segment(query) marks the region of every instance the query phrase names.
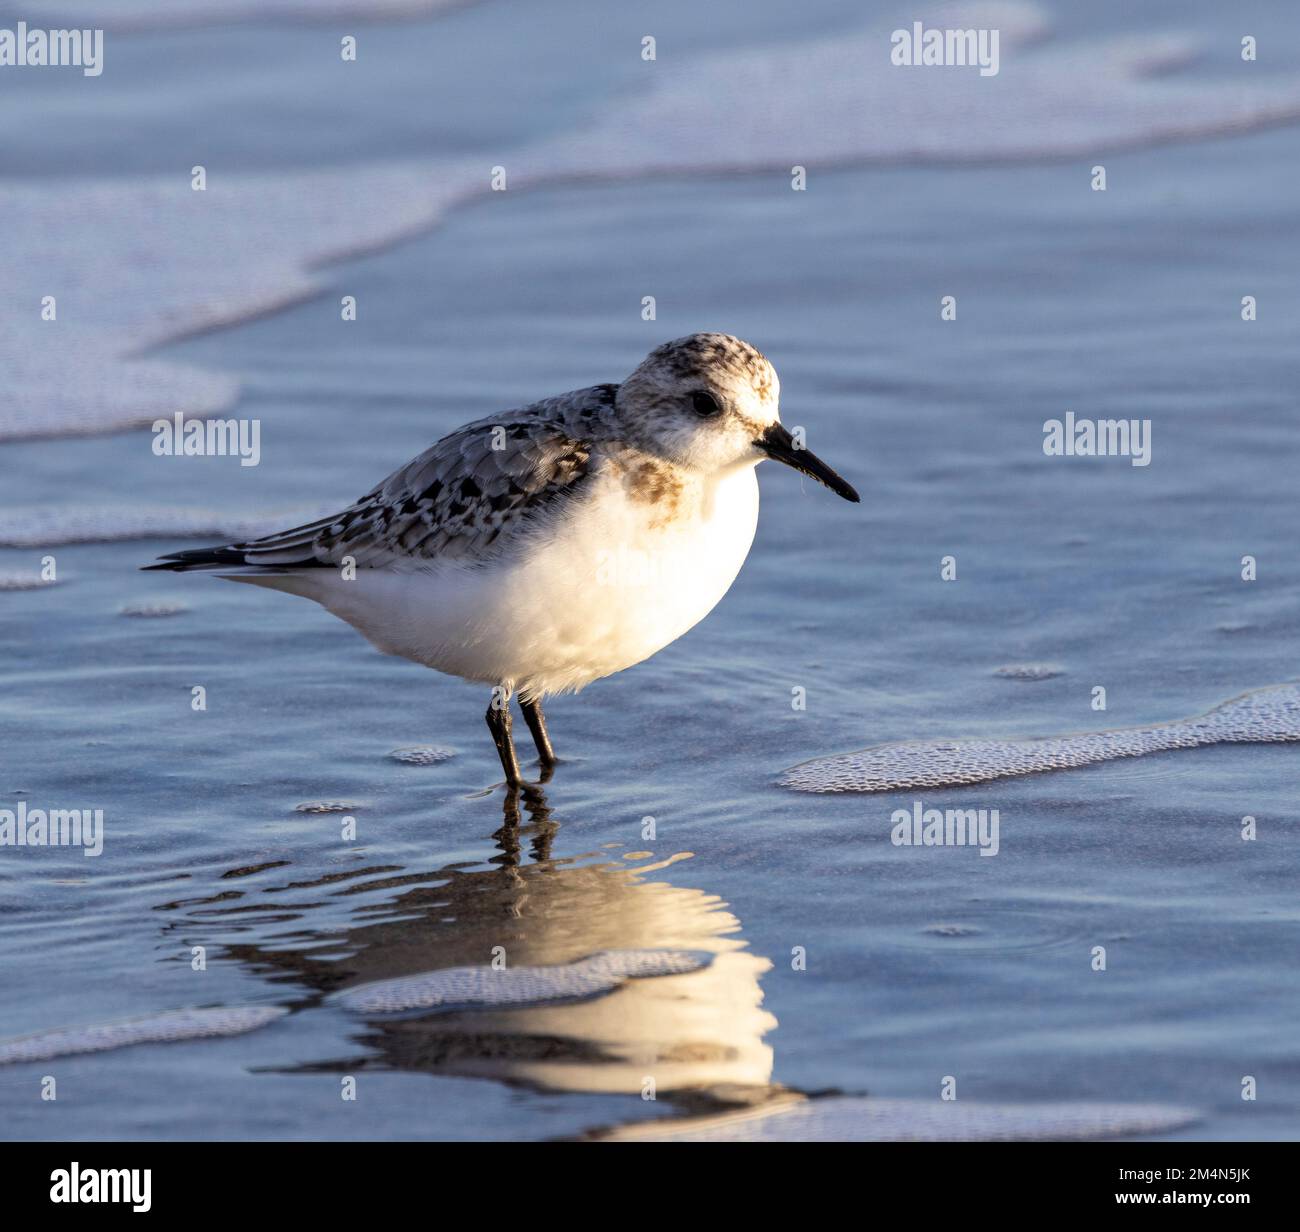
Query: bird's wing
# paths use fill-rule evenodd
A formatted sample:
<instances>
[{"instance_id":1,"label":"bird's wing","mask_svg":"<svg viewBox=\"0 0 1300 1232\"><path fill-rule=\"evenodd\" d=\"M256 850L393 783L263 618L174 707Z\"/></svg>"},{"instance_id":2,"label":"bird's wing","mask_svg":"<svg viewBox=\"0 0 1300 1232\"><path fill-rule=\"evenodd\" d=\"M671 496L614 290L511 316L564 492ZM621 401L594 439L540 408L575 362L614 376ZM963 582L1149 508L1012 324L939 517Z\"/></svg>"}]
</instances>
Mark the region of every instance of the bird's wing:
<instances>
[{"instance_id":1,"label":"bird's wing","mask_svg":"<svg viewBox=\"0 0 1300 1232\"><path fill-rule=\"evenodd\" d=\"M469 559L496 554L536 522L538 515L578 492L590 471L592 449L582 429L613 404L612 387L598 386L464 426L436 443L338 515L252 541L172 554L152 568L193 569L225 566L282 569L341 566L347 556L360 568Z\"/></svg>"}]
</instances>

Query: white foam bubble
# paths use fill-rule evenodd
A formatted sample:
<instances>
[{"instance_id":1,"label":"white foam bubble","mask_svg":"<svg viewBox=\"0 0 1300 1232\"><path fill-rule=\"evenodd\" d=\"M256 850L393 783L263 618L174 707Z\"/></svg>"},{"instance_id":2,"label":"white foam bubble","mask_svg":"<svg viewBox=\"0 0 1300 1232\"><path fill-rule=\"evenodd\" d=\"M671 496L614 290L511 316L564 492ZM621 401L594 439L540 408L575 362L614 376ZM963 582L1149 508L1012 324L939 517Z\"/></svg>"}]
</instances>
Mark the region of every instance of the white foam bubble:
<instances>
[{"instance_id":1,"label":"white foam bubble","mask_svg":"<svg viewBox=\"0 0 1300 1232\"><path fill-rule=\"evenodd\" d=\"M566 965L494 969L488 965L452 968L356 986L338 994L338 1002L350 1011L363 1014L387 1014L422 1009L479 1008L528 1005L591 997L611 991L627 980L688 973L708 965L708 954L681 951L624 950L602 952Z\"/></svg>"},{"instance_id":2,"label":"white foam bubble","mask_svg":"<svg viewBox=\"0 0 1300 1232\"><path fill-rule=\"evenodd\" d=\"M606 1138L669 1141L987 1141L1076 1140L1159 1135L1199 1120L1197 1112L1169 1105L1064 1103L1030 1104L983 1104L966 1101L884 1099L844 1097L787 1101L715 1116L671 1121L642 1122L601 1135Z\"/></svg>"},{"instance_id":3,"label":"white foam bubble","mask_svg":"<svg viewBox=\"0 0 1300 1232\"><path fill-rule=\"evenodd\" d=\"M1114 759L1227 742L1279 742L1300 740L1300 685L1288 684L1257 690L1224 703L1201 716L1151 727L1113 730L1040 739L907 742L869 747L861 751L809 760L784 772L782 784L809 792L885 791L979 783L999 778L1081 766Z\"/></svg>"},{"instance_id":4,"label":"white foam bubble","mask_svg":"<svg viewBox=\"0 0 1300 1232\"><path fill-rule=\"evenodd\" d=\"M392 750L389 755L391 759L404 764L423 766L437 764L452 758L455 754L451 749L435 746L408 746Z\"/></svg>"},{"instance_id":5,"label":"white foam bubble","mask_svg":"<svg viewBox=\"0 0 1300 1232\"><path fill-rule=\"evenodd\" d=\"M217 1007L171 1011L115 1022L50 1030L0 1042L0 1065L52 1059L59 1057L111 1050L137 1044L158 1043L237 1035L262 1027L288 1013L283 1007Z\"/></svg>"}]
</instances>

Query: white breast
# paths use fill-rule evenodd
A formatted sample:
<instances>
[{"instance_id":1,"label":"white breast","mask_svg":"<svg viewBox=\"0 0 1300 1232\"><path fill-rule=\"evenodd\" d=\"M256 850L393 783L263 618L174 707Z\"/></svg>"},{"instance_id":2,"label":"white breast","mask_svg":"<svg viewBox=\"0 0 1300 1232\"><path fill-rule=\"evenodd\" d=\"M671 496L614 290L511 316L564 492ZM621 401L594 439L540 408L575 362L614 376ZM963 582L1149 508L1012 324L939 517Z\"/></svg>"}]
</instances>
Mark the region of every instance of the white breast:
<instances>
[{"instance_id":1,"label":"white breast","mask_svg":"<svg viewBox=\"0 0 1300 1232\"><path fill-rule=\"evenodd\" d=\"M355 581L344 581L332 573L287 587L314 599L359 629L380 649L473 681L504 683L533 696L571 690L642 661L682 635L710 612L730 587L751 547L758 514L758 488L753 466L745 466L708 481L682 517L667 520L663 505L635 498L615 477L599 477L591 496L567 510L551 533L539 535L525 552L483 568L455 564L417 573L358 569Z\"/></svg>"}]
</instances>

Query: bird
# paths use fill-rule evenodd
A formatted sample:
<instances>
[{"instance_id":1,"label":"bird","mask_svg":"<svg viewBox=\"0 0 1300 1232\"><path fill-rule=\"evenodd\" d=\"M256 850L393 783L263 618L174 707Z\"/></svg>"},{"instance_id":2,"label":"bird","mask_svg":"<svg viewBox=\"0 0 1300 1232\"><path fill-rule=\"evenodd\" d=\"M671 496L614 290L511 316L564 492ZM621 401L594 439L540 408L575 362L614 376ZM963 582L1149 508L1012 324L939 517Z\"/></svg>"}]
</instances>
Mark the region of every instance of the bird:
<instances>
[{"instance_id":1,"label":"bird","mask_svg":"<svg viewBox=\"0 0 1300 1232\"><path fill-rule=\"evenodd\" d=\"M769 458L814 478L847 501L861 500L854 488L781 423L777 372L759 349L729 334L703 332L659 344L620 384L597 384L470 423L446 435L338 514L256 539L167 554L144 570L198 571L311 599L359 631L380 651L492 688L486 719L509 788L524 783L513 738L510 700L515 697L532 737L544 781L557 765L542 702L636 665L682 636L710 612L731 586L750 550L758 518L757 464Z\"/></svg>"}]
</instances>

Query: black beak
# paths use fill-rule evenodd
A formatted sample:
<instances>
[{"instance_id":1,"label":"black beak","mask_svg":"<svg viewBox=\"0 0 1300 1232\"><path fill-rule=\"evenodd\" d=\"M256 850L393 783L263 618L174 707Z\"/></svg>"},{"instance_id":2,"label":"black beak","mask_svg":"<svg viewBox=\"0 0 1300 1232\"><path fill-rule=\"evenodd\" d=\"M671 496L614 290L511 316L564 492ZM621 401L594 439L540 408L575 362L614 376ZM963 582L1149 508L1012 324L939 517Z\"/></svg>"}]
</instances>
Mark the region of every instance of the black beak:
<instances>
[{"instance_id":1,"label":"black beak","mask_svg":"<svg viewBox=\"0 0 1300 1232\"><path fill-rule=\"evenodd\" d=\"M861 499L856 490L830 467L809 450L797 446L788 430L779 423L774 423L766 429L761 437L754 442L767 456L819 481L841 497L857 504Z\"/></svg>"}]
</instances>

